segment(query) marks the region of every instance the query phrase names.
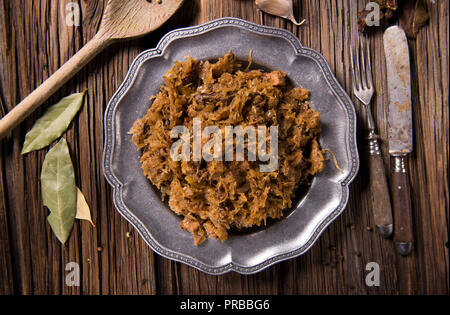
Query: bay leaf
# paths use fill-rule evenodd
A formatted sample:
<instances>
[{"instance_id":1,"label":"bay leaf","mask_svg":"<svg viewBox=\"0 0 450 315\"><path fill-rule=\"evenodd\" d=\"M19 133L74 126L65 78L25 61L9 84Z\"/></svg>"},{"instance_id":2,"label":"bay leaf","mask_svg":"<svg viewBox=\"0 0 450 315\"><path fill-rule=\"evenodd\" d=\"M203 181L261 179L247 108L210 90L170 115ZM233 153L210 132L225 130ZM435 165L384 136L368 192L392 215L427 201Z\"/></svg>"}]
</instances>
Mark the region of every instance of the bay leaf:
<instances>
[{"instance_id":1,"label":"bay leaf","mask_svg":"<svg viewBox=\"0 0 450 315\"><path fill-rule=\"evenodd\" d=\"M90 209L83 194L79 188L77 186L77 206L76 219L83 220L85 220L91 223L91 225L95 227L95 225L92 220L91 215Z\"/></svg>"},{"instance_id":2,"label":"bay leaf","mask_svg":"<svg viewBox=\"0 0 450 315\"><path fill-rule=\"evenodd\" d=\"M64 98L56 104L48 108L42 117L35 123L33 127L26 136L22 152L22 155L34 151L44 148L60 137L67 129L73 119L80 109L82 105L85 92L81 93L76 93Z\"/></svg>"},{"instance_id":3,"label":"bay leaf","mask_svg":"<svg viewBox=\"0 0 450 315\"><path fill-rule=\"evenodd\" d=\"M75 182L74 170L68 147L66 140L62 138L57 145L48 152L45 158L41 174L41 186L43 202L46 207L48 207L51 213L48 217L48 221L53 231L60 242L64 244L69 237L74 225L76 213L77 192Z\"/></svg>"}]
</instances>

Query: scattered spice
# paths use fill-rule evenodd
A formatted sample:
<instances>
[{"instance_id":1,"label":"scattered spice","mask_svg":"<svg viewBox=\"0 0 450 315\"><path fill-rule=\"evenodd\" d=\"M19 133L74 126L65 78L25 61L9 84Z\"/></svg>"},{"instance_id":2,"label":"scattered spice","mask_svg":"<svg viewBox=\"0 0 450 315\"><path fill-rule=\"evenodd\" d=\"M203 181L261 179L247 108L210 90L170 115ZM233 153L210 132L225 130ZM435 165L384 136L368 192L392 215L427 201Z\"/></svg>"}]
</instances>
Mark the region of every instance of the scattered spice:
<instances>
[{"instance_id":1,"label":"scattered spice","mask_svg":"<svg viewBox=\"0 0 450 315\"><path fill-rule=\"evenodd\" d=\"M400 24L405 31L408 37L412 39L415 39L420 29L425 26L429 19L430 18L428 10L427 0L373 0L380 6L380 26L384 20L387 24L395 19L399 18ZM369 28L366 22L367 17L373 11L363 10L358 13L358 30L361 32L366 32ZM431 0L428 0L431 4L435 2Z\"/></svg>"},{"instance_id":2,"label":"scattered spice","mask_svg":"<svg viewBox=\"0 0 450 315\"><path fill-rule=\"evenodd\" d=\"M41 175L42 195L44 205L48 207L51 213L48 217L48 221L52 229L60 242L64 244L67 240L73 228L76 214L76 207L77 193L75 183L75 175L66 140L63 138L54 148L50 150L46 156L44 161Z\"/></svg>"},{"instance_id":3,"label":"scattered spice","mask_svg":"<svg viewBox=\"0 0 450 315\"><path fill-rule=\"evenodd\" d=\"M405 31L408 37L413 39L417 37L419 30L424 26L425 26L429 19L429 14L427 5L425 0L417 0L415 1L406 1L403 7L403 14L400 20L400 25Z\"/></svg>"},{"instance_id":4,"label":"scattered spice","mask_svg":"<svg viewBox=\"0 0 450 315\"><path fill-rule=\"evenodd\" d=\"M51 213L48 217L48 221L51 227L59 241L64 244L70 235L74 225L75 219L87 220L94 226L92 221L89 207L82 193L75 185L75 178L73 164L70 156L70 152L66 141L63 137L46 155L42 169L41 176L41 188L43 201L44 205L48 207ZM21 153L24 154L48 147L51 143L59 138L66 131L73 119L79 111L82 105L85 93L76 93L64 98L56 104L48 108L42 117L36 122L31 130L26 136L25 142Z\"/></svg>"},{"instance_id":5,"label":"scattered spice","mask_svg":"<svg viewBox=\"0 0 450 315\"><path fill-rule=\"evenodd\" d=\"M380 22L384 20L388 20L393 18L398 8L398 0L373 0L379 5L380 9ZM369 28L366 22L367 16L373 11L367 10L366 9L359 12L358 17L358 29L360 32L364 32Z\"/></svg>"},{"instance_id":6,"label":"scattered spice","mask_svg":"<svg viewBox=\"0 0 450 315\"><path fill-rule=\"evenodd\" d=\"M380 22L392 19L396 15L398 7L398 1L402 0L374 0L380 7ZM367 17L372 11L365 9L358 13L358 29L361 33L366 31L369 28L366 22Z\"/></svg>"}]
</instances>

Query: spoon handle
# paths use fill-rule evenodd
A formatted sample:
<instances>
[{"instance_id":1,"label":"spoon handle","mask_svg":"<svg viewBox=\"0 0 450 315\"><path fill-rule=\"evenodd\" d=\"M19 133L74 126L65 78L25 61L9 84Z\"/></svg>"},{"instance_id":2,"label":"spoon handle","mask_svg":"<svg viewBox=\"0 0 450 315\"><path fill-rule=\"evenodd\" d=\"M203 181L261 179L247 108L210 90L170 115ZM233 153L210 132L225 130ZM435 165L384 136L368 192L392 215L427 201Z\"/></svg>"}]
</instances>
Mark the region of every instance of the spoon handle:
<instances>
[{"instance_id":1,"label":"spoon handle","mask_svg":"<svg viewBox=\"0 0 450 315\"><path fill-rule=\"evenodd\" d=\"M58 70L20 103L11 110L4 118L0 120L0 140L4 138L7 134L23 121L41 105L52 95L67 82L98 54L111 43L106 37L96 36L90 41L79 51Z\"/></svg>"}]
</instances>

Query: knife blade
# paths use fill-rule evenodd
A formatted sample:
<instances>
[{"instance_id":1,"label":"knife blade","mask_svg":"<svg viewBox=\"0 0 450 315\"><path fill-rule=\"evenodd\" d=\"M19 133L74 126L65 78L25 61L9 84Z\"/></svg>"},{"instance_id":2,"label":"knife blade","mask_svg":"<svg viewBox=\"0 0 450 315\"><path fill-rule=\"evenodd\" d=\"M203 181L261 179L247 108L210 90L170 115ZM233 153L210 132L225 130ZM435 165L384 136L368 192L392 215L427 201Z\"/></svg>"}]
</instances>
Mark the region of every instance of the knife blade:
<instances>
[{"instance_id":1,"label":"knife blade","mask_svg":"<svg viewBox=\"0 0 450 315\"><path fill-rule=\"evenodd\" d=\"M389 103L388 123L389 151L393 161L391 186L394 212L394 239L397 251L401 255L406 256L410 254L412 250L413 239L412 226L412 209L411 205L409 177L407 163L407 155L412 152L413 146L412 115L411 82L409 49L406 35L403 29L398 26L392 26L386 30L383 37L386 60Z\"/></svg>"}]
</instances>

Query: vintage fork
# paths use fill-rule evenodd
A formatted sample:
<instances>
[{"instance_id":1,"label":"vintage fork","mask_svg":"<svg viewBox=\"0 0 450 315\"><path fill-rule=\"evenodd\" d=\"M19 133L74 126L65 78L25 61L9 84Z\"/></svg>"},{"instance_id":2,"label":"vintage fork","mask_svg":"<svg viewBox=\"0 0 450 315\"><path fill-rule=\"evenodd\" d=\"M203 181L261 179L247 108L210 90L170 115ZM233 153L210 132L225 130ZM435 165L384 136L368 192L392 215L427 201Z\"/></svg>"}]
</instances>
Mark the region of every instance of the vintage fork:
<instances>
[{"instance_id":1,"label":"vintage fork","mask_svg":"<svg viewBox=\"0 0 450 315\"><path fill-rule=\"evenodd\" d=\"M370 107L372 98L375 92L372 76L372 67L370 55L370 42L363 36L359 36L357 47L351 48L351 64L353 88L353 93L364 106L367 122L370 173L370 187L372 199L374 222L383 237L387 238L393 233L393 222L392 211L389 192L383 160L378 140L379 136L375 133L375 124Z\"/></svg>"}]
</instances>

